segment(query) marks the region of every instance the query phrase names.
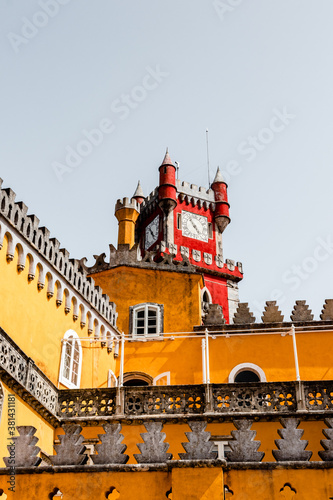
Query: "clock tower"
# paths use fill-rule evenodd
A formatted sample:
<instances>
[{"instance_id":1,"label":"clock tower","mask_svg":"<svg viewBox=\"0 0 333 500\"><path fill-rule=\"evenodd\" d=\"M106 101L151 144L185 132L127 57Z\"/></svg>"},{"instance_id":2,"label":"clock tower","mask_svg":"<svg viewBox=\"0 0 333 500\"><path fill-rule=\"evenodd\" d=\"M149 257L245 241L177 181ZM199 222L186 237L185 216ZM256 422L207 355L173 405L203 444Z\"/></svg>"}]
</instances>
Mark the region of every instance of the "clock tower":
<instances>
[{"instance_id":1,"label":"clock tower","mask_svg":"<svg viewBox=\"0 0 333 500\"><path fill-rule=\"evenodd\" d=\"M172 254L175 262L185 260L196 267L197 271L203 274L205 285L203 293L203 307L207 308L209 303L218 304L222 306L224 318L227 323L231 322L238 303L238 282L243 278L242 267L241 263L223 259L222 234L230 222L227 186L218 168L214 181L209 189L184 182L176 179L176 168L167 151L162 163L159 168L159 186L145 198L140 187L133 196L140 205L140 213L136 223L135 240L139 247L143 256L146 251Z\"/></svg>"}]
</instances>

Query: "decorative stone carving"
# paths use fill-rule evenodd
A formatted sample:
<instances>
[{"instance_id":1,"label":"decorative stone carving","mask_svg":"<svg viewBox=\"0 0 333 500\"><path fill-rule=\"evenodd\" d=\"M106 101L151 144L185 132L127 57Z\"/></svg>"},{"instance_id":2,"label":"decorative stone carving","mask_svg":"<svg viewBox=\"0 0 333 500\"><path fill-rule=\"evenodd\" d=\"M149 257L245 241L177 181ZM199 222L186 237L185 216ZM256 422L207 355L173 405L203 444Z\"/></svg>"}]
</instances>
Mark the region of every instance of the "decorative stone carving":
<instances>
[{"instance_id":1,"label":"decorative stone carving","mask_svg":"<svg viewBox=\"0 0 333 500\"><path fill-rule=\"evenodd\" d=\"M193 249L192 252L193 260L197 262L200 262L201 260L201 251Z\"/></svg>"},{"instance_id":2,"label":"decorative stone carving","mask_svg":"<svg viewBox=\"0 0 333 500\"><path fill-rule=\"evenodd\" d=\"M92 461L96 464L123 464L127 463L129 456L123 453L127 448L126 444L121 444L124 437L120 432L122 428L120 424L105 424L103 427L105 434L98 434L99 439L101 440L101 444L98 444L94 447L98 454L92 455L91 456Z\"/></svg>"},{"instance_id":3,"label":"decorative stone carving","mask_svg":"<svg viewBox=\"0 0 333 500\"><path fill-rule=\"evenodd\" d=\"M35 446L38 441L38 438L34 436L36 428L32 426L16 426L19 436L11 437L10 442L7 446L10 456L3 459L5 463L6 467L30 467L37 466L41 463L41 458L37 456L40 451L39 447Z\"/></svg>"},{"instance_id":4,"label":"decorative stone carving","mask_svg":"<svg viewBox=\"0 0 333 500\"><path fill-rule=\"evenodd\" d=\"M235 269L235 261L231 259L226 259L225 264L226 262L227 267L230 271L234 271Z\"/></svg>"},{"instance_id":5,"label":"decorative stone carving","mask_svg":"<svg viewBox=\"0 0 333 500\"><path fill-rule=\"evenodd\" d=\"M233 320L234 324L251 324L256 322L255 318L252 312L250 312L248 305L248 303L239 303L235 314Z\"/></svg>"},{"instance_id":6,"label":"decorative stone carving","mask_svg":"<svg viewBox=\"0 0 333 500\"><path fill-rule=\"evenodd\" d=\"M2 369L25 389L40 403L52 414L56 416L58 394L57 389L36 365L25 355L5 332L0 327L0 369Z\"/></svg>"},{"instance_id":7,"label":"decorative stone carving","mask_svg":"<svg viewBox=\"0 0 333 500\"><path fill-rule=\"evenodd\" d=\"M204 257L204 261L207 265L211 265L212 263L212 254L204 252L203 257Z\"/></svg>"},{"instance_id":8,"label":"decorative stone carving","mask_svg":"<svg viewBox=\"0 0 333 500\"><path fill-rule=\"evenodd\" d=\"M333 321L333 299L326 299L321 313L320 318L323 321Z\"/></svg>"},{"instance_id":9,"label":"decorative stone carving","mask_svg":"<svg viewBox=\"0 0 333 500\"><path fill-rule=\"evenodd\" d=\"M313 321L313 314L311 314L311 311L305 300L297 300L291 315L291 320L294 322L304 322Z\"/></svg>"},{"instance_id":10,"label":"decorative stone carving","mask_svg":"<svg viewBox=\"0 0 333 500\"><path fill-rule=\"evenodd\" d=\"M86 447L81 443L84 441L84 437L80 434L82 429L80 425L70 424L66 424L62 426L66 435L58 435L60 442L60 444L53 445L57 455L50 457L53 465L84 465L89 457L85 454Z\"/></svg>"},{"instance_id":11,"label":"decorative stone carving","mask_svg":"<svg viewBox=\"0 0 333 500\"><path fill-rule=\"evenodd\" d=\"M203 421L189 421L188 424L191 429L191 432L185 432L186 438L187 436L189 442L182 443L183 448L185 449L186 453L179 453L180 460L200 460L217 459L217 452L213 452L214 443L210 441L211 433L205 431L207 423Z\"/></svg>"},{"instance_id":12,"label":"decorative stone carving","mask_svg":"<svg viewBox=\"0 0 333 500\"><path fill-rule=\"evenodd\" d=\"M272 412L292 412L297 410L297 405L295 384L286 382L284 383L259 383L248 385L247 383L245 388L243 384L214 384L213 389L213 401L214 411L220 413L251 412L259 413Z\"/></svg>"},{"instance_id":13,"label":"decorative stone carving","mask_svg":"<svg viewBox=\"0 0 333 500\"><path fill-rule=\"evenodd\" d=\"M280 421L284 429L278 429L278 433L283 439L275 440L278 450L274 450L272 451L274 458L278 461L308 461L312 455L312 451L305 451L305 449L308 444L308 440L300 440L304 433L304 430L297 428L300 423L300 420L295 418L281 418Z\"/></svg>"},{"instance_id":14,"label":"decorative stone carving","mask_svg":"<svg viewBox=\"0 0 333 500\"><path fill-rule=\"evenodd\" d=\"M177 255L177 245L173 243L170 243L168 249L169 247L169 250L170 254L174 256Z\"/></svg>"},{"instance_id":15,"label":"decorative stone carving","mask_svg":"<svg viewBox=\"0 0 333 500\"><path fill-rule=\"evenodd\" d=\"M189 248L184 246L182 246L181 245L180 250L181 255L186 257L189 258Z\"/></svg>"},{"instance_id":16,"label":"decorative stone carving","mask_svg":"<svg viewBox=\"0 0 333 500\"><path fill-rule=\"evenodd\" d=\"M235 462L260 462L264 456L264 452L259 452L257 451L261 444L261 441L253 441L256 435L256 431L250 429L252 424L252 420L243 419L239 420L234 420L233 423L237 430L230 431L234 439L228 443L232 451L226 451L225 455L228 461Z\"/></svg>"},{"instance_id":17,"label":"decorative stone carving","mask_svg":"<svg viewBox=\"0 0 333 500\"><path fill-rule=\"evenodd\" d=\"M215 259L217 267L222 268L224 265L224 263L222 255L216 255Z\"/></svg>"},{"instance_id":18,"label":"decorative stone carving","mask_svg":"<svg viewBox=\"0 0 333 500\"><path fill-rule=\"evenodd\" d=\"M130 387L125 387L125 413L129 415L133 414L137 415L146 414L144 415L177 414L181 413L192 414L200 414L204 413L205 405L205 395L203 386L185 385L187 386L151 387L134 388Z\"/></svg>"},{"instance_id":19,"label":"decorative stone carving","mask_svg":"<svg viewBox=\"0 0 333 500\"><path fill-rule=\"evenodd\" d=\"M142 433L140 434L145 443L138 443L137 445L141 453L142 454L134 454L136 461L141 464L156 463L164 463L172 458L172 453L166 453L169 447L169 444L164 442L166 435L162 430L163 424L158 422L150 422L144 424L147 431L147 433Z\"/></svg>"},{"instance_id":20,"label":"decorative stone carving","mask_svg":"<svg viewBox=\"0 0 333 500\"><path fill-rule=\"evenodd\" d=\"M225 319L224 319L222 306L217 304L208 304L208 311L203 321L205 325L218 325L225 324Z\"/></svg>"},{"instance_id":21,"label":"decorative stone carving","mask_svg":"<svg viewBox=\"0 0 333 500\"><path fill-rule=\"evenodd\" d=\"M276 301L267 301L265 307L265 309L261 318L263 323L283 322L284 318L284 317L276 304Z\"/></svg>"},{"instance_id":22,"label":"decorative stone carving","mask_svg":"<svg viewBox=\"0 0 333 500\"><path fill-rule=\"evenodd\" d=\"M325 418L325 423L328 427L328 429L323 429L323 434L325 435L327 439L321 440L320 442L323 447L325 451L320 451L318 452L320 457L323 461L333 461L333 418L327 418L326 420Z\"/></svg>"}]
</instances>

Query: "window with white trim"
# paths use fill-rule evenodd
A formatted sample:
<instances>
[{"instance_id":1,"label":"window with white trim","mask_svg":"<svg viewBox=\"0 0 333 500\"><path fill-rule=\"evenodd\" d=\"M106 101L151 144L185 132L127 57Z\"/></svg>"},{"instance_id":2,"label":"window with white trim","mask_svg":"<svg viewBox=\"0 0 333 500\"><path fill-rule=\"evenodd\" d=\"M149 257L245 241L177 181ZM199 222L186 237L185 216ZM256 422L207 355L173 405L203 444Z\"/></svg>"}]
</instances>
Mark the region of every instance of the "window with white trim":
<instances>
[{"instance_id":1,"label":"window with white trim","mask_svg":"<svg viewBox=\"0 0 333 500\"><path fill-rule=\"evenodd\" d=\"M135 338L147 338L158 335L163 332L163 305L152 303L146 303L140 304L130 307L130 331L134 339Z\"/></svg>"},{"instance_id":2,"label":"window with white trim","mask_svg":"<svg viewBox=\"0 0 333 500\"><path fill-rule=\"evenodd\" d=\"M258 365L251 363L241 363L233 368L230 373L228 379L228 383L234 383L241 382L239 383L254 382L267 382L266 377L264 371Z\"/></svg>"},{"instance_id":3,"label":"window with white trim","mask_svg":"<svg viewBox=\"0 0 333 500\"><path fill-rule=\"evenodd\" d=\"M68 330L65 334L62 343L61 363L60 365L59 382L69 388L79 388L80 386L81 369L82 361L82 349L80 340L76 332L72 330Z\"/></svg>"}]
</instances>

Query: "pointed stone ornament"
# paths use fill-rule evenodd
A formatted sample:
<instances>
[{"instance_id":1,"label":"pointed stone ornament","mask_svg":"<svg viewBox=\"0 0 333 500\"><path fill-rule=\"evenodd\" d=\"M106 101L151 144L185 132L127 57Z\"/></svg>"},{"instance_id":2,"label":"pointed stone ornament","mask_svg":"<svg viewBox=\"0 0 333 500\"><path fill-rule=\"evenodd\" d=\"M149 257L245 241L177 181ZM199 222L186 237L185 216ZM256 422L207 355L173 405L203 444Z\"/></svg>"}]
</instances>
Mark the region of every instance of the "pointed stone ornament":
<instances>
[{"instance_id":1,"label":"pointed stone ornament","mask_svg":"<svg viewBox=\"0 0 333 500\"><path fill-rule=\"evenodd\" d=\"M137 446L141 453L139 454L134 454L135 459L139 464L160 463L165 463L172 458L172 453L166 453L169 447L169 444L164 442L166 435L163 431L162 433L163 424L158 422L149 422L144 424L147 431L146 433L142 433L140 434L145 443L138 443Z\"/></svg>"},{"instance_id":2,"label":"pointed stone ornament","mask_svg":"<svg viewBox=\"0 0 333 500\"><path fill-rule=\"evenodd\" d=\"M265 309L261 318L263 323L283 322L284 318L284 317L276 304L276 301L267 301L265 307Z\"/></svg>"},{"instance_id":3,"label":"pointed stone ornament","mask_svg":"<svg viewBox=\"0 0 333 500\"><path fill-rule=\"evenodd\" d=\"M294 322L304 322L313 321L313 314L311 314L312 311L310 310L308 305L307 305L305 300L297 300L291 315L290 317L293 323Z\"/></svg>"},{"instance_id":4,"label":"pointed stone ornament","mask_svg":"<svg viewBox=\"0 0 333 500\"><path fill-rule=\"evenodd\" d=\"M248 303L239 303L235 314L233 320L234 324L251 324L256 322L255 318L252 312L250 312L248 305Z\"/></svg>"},{"instance_id":5,"label":"pointed stone ornament","mask_svg":"<svg viewBox=\"0 0 333 500\"><path fill-rule=\"evenodd\" d=\"M328 429L323 429L323 433L327 439L321 440L320 442L323 447L325 451L319 451L318 453L320 457L323 461L333 461L333 418L328 418L324 420L325 423L328 427Z\"/></svg>"},{"instance_id":6,"label":"pointed stone ornament","mask_svg":"<svg viewBox=\"0 0 333 500\"><path fill-rule=\"evenodd\" d=\"M92 461L96 464L125 464L129 460L129 456L123 453L127 448L126 444L122 444L124 437L120 432L122 428L121 424L105 424L103 427L105 434L99 434L98 436L102 444L98 444L94 447L98 454L92 455L91 456Z\"/></svg>"},{"instance_id":7,"label":"pointed stone ornament","mask_svg":"<svg viewBox=\"0 0 333 500\"><path fill-rule=\"evenodd\" d=\"M217 167L217 169L215 177L212 184L220 182L225 182L223 178L222 174L219 167Z\"/></svg>"},{"instance_id":8,"label":"pointed stone ornament","mask_svg":"<svg viewBox=\"0 0 333 500\"><path fill-rule=\"evenodd\" d=\"M69 424L62 425L65 435L58 435L60 443L53 446L57 454L50 457L52 464L57 466L66 465L84 465L89 457L85 453L86 447L81 443L84 441L84 437L80 434L82 429L81 425Z\"/></svg>"},{"instance_id":9,"label":"pointed stone ornament","mask_svg":"<svg viewBox=\"0 0 333 500\"><path fill-rule=\"evenodd\" d=\"M217 452L212 451L214 446L214 443L210 441L211 433L206 431L207 423L202 421L189 421L188 424L191 429L191 432L185 432L186 438L187 436L189 442L182 443L183 448L185 449L186 453L179 453L180 460L212 460L217 458Z\"/></svg>"},{"instance_id":10,"label":"pointed stone ornament","mask_svg":"<svg viewBox=\"0 0 333 500\"><path fill-rule=\"evenodd\" d=\"M280 418L280 422L284 429L278 429L278 432L282 439L274 440L279 450L274 450L272 451L274 458L278 461L309 461L312 455L312 451L305 451L305 449L308 444L308 440L301 440L305 430L297 429L297 428L300 423L300 419L292 418Z\"/></svg>"},{"instance_id":11,"label":"pointed stone ornament","mask_svg":"<svg viewBox=\"0 0 333 500\"><path fill-rule=\"evenodd\" d=\"M30 467L37 466L41 463L41 458L37 456L40 451L39 447L35 446L39 439L33 435L36 433L36 428L32 426L16 426L19 436L12 437L10 440L12 442L7 446L10 456L3 459L7 468L13 466L18 467ZM12 462L14 460L14 465Z\"/></svg>"},{"instance_id":12,"label":"pointed stone ornament","mask_svg":"<svg viewBox=\"0 0 333 500\"><path fill-rule=\"evenodd\" d=\"M320 318L323 321L333 321L333 299L326 299L321 313Z\"/></svg>"},{"instance_id":13,"label":"pointed stone ornament","mask_svg":"<svg viewBox=\"0 0 333 500\"><path fill-rule=\"evenodd\" d=\"M225 455L228 461L233 462L260 462L263 458L265 454L257 451L261 444L261 441L255 441L256 431L251 430L252 420L244 419L234 420L233 423L237 430L230 431L234 439L228 443L232 451L226 451Z\"/></svg>"},{"instance_id":14,"label":"pointed stone ornament","mask_svg":"<svg viewBox=\"0 0 333 500\"><path fill-rule=\"evenodd\" d=\"M218 304L209 304L207 313L203 321L204 325L218 325L225 324L225 320L223 314L222 306Z\"/></svg>"}]
</instances>

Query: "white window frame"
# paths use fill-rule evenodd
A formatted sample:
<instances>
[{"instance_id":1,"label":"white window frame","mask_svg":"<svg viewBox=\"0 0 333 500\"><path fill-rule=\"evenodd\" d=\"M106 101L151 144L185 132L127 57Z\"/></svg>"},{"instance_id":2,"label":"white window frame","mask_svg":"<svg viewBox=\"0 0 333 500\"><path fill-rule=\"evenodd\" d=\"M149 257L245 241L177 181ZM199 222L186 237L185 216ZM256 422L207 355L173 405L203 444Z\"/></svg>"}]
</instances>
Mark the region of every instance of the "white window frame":
<instances>
[{"instance_id":1,"label":"white window frame","mask_svg":"<svg viewBox=\"0 0 333 500\"><path fill-rule=\"evenodd\" d=\"M229 383L234 383L236 377L240 372L245 371L251 371L256 374L259 378L260 382L267 382L265 373L264 372L258 365L251 363L247 362L249 363L243 363L239 364L232 369L229 375L228 380Z\"/></svg>"},{"instance_id":2,"label":"white window frame","mask_svg":"<svg viewBox=\"0 0 333 500\"><path fill-rule=\"evenodd\" d=\"M65 334L62 341L61 361L60 365L59 378L59 382L68 388L73 389L80 388L81 373L82 361L82 348L80 339L77 333L73 330L68 330ZM74 363L74 346L72 342L72 346L70 360L70 367L69 378L65 377L64 373L65 365L66 352L66 348L68 344L72 340L77 342L79 354L78 366L77 377L77 382L76 384L72 382L72 378Z\"/></svg>"},{"instance_id":3,"label":"white window frame","mask_svg":"<svg viewBox=\"0 0 333 500\"><path fill-rule=\"evenodd\" d=\"M130 307L130 331L132 335L133 339L144 339L155 338L159 336L163 331L163 305L154 303L142 303L134 306ZM156 333L148 333L148 313L149 309L156 311ZM137 328L136 324L137 320L137 313L143 310L145 311L144 318L144 334L137 334Z\"/></svg>"}]
</instances>

